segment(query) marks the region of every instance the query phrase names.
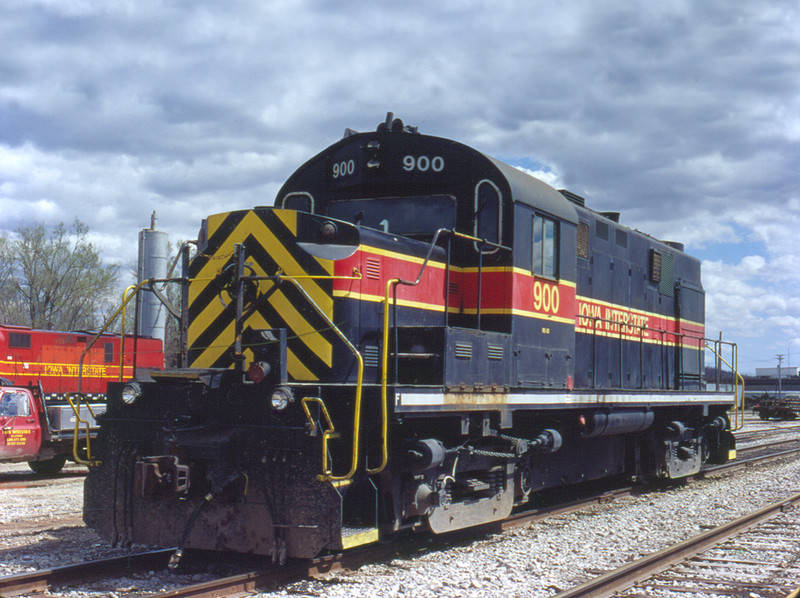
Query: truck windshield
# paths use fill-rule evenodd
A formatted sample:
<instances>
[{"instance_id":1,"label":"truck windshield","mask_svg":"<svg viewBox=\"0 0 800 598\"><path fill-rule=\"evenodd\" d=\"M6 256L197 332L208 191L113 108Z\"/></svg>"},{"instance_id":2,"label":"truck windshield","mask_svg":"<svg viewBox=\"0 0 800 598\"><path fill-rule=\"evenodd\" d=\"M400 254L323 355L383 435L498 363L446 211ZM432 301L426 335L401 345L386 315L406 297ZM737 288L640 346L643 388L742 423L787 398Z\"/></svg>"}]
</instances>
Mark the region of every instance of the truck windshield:
<instances>
[{"instance_id":1,"label":"truck windshield","mask_svg":"<svg viewBox=\"0 0 800 598\"><path fill-rule=\"evenodd\" d=\"M408 197L352 199L333 201L328 205L327 216L358 225L413 238L424 238L432 236L439 228L454 229L456 221L456 206L455 197L446 195Z\"/></svg>"}]
</instances>

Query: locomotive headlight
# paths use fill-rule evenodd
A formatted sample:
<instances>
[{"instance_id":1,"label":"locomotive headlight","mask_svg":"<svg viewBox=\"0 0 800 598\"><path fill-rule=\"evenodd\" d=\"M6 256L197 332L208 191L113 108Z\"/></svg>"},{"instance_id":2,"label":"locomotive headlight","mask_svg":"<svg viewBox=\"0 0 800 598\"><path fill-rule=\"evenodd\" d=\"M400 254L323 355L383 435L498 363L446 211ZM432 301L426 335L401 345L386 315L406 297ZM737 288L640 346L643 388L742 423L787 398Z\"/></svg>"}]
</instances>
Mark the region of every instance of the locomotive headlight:
<instances>
[{"instance_id":1,"label":"locomotive headlight","mask_svg":"<svg viewBox=\"0 0 800 598\"><path fill-rule=\"evenodd\" d=\"M321 236L325 239L332 239L336 234L338 230L336 224L330 221L327 221L322 224L320 228L320 232Z\"/></svg>"},{"instance_id":2,"label":"locomotive headlight","mask_svg":"<svg viewBox=\"0 0 800 598\"><path fill-rule=\"evenodd\" d=\"M284 411L292 401L293 403L294 397L292 391L288 387L278 386L273 392L270 399L270 403L273 409L277 411Z\"/></svg>"},{"instance_id":3,"label":"locomotive headlight","mask_svg":"<svg viewBox=\"0 0 800 598\"><path fill-rule=\"evenodd\" d=\"M127 384L122 388L121 397L124 403L130 405L134 403L142 394L142 390L140 384L136 382L132 382Z\"/></svg>"}]
</instances>

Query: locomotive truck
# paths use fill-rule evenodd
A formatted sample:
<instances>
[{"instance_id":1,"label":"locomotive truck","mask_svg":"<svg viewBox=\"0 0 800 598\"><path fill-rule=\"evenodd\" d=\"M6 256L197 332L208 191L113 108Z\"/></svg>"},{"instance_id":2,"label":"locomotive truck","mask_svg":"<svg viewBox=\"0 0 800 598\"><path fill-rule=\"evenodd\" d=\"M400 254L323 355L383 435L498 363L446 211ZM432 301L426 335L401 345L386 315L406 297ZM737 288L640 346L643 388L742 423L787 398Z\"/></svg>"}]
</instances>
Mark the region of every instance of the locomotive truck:
<instances>
[{"instance_id":1,"label":"locomotive truck","mask_svg":"<svg viewBox=\"0 0 800 598\"><path fill-rule=\"evenodd\" d=\"M425 135L390 117L373 132L346 131L345 137L305 163L284 183L273 204L212 215L204 220L184 280L188 367L154 374L151 379L112 385L97 441L99 458L85 481L84 521L108 540L264 554L279 561L339 551L408 530L427 530L438 534L502 519L543 490L603 478L678 479L698 472L704 463L723 463L736 451L728 412L735 404L733 393L707 387L704 378L704 297L699 262L675 243L666 243L619 223L618 214L596 212L575 194L557 190L518 169L455 141Z\"/></svg>"}]
</instances>

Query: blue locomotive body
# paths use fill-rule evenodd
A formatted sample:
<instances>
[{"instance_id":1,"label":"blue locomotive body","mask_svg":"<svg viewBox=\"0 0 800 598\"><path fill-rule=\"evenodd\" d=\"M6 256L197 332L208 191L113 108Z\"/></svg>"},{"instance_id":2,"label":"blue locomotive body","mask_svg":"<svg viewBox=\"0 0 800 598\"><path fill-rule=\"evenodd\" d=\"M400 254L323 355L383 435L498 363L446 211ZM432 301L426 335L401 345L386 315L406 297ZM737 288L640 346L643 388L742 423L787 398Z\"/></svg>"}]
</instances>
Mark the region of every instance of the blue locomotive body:
<instances>
[{"instance_id":1,"label":"blue locomotive body","mask_svg":"<svg viewBox=\"0 0 800 598\"><path fill-rule=\"evenodd\" d=\"M113 386L98 441L102 455L86 481L85 520L105 537L139 542L271 554L278 560L346 549L404 529L424 528L440 533L501 519L540 490L609 476L679 478L696 473L704 462L724 463L735 448L728 415L734 393L708 390L704 380L704 305L699 262L672 245L619 224L617 215L594 212L576 195L558 191L512 167L456 142L422 135L394 120L374 132L350 134L300 167L281 188L273 205L210 216L203 224L185 282L186 368L154 375L154 380Z\"/></svg>"}]
</instances>

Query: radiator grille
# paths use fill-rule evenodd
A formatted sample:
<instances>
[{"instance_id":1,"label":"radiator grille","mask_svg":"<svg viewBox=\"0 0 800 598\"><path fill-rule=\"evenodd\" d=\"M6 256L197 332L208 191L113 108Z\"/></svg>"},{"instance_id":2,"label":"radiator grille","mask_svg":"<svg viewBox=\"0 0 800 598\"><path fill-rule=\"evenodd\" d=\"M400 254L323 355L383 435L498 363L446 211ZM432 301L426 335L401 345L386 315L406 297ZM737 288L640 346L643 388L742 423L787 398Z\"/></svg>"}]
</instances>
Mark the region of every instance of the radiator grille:
<instances>
[{"instance_id":1,"label":"radiator grille","mask_svg":"<svg viewBox=\"0 0 800 598\"><path fill-rule=\"evenodd\" d=\"M670 297L674 297L674 282L673 259L672 254L664 253L661 259L661 279L659 282L659 292L662 294Z\"/></svg>"},{"instance_id":2,"label":"radiator grille","mask_svg":"<svg viewBox=\"0 0 800 598\"><path fill-rule=\"evenodd\" d=\"M577 256L588 260L589 254L589 224L585 222L581 221L578 226L577 245Z\"/></svg>"}]
</instances>

